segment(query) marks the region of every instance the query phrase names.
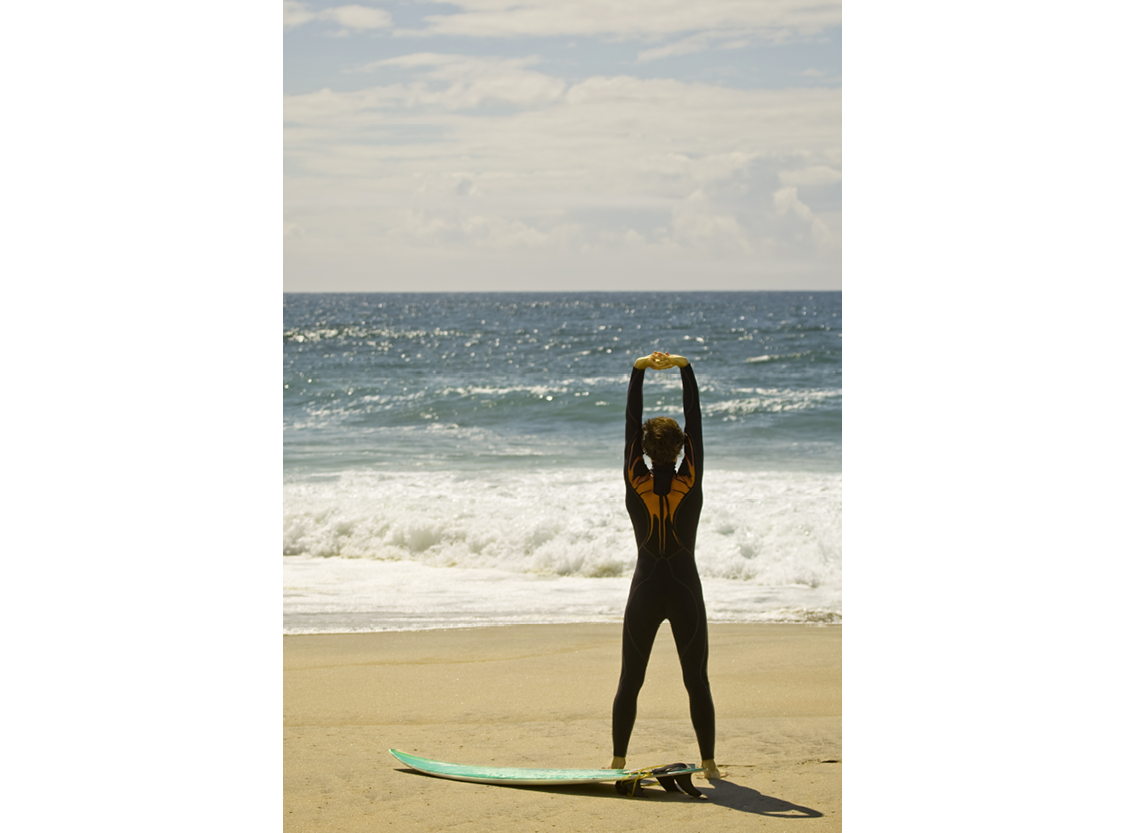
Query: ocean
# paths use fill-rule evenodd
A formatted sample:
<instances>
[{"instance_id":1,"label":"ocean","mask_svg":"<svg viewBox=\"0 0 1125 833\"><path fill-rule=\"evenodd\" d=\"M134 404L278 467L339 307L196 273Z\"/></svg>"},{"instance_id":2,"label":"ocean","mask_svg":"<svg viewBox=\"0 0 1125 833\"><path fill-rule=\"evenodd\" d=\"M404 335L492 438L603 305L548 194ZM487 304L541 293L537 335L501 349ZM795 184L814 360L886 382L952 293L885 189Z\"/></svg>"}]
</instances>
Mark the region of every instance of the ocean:
<instances>
[{"instance_id":1,"label":"ocean","mask_svg":"<svg viewBox=\"0 0 1125 833\"><path fill-rule=\"evenodd\" d=\"M690 358L699 383L707 464L696 557L711 622L842 622L841 543L842 304L840 292L685 292L681 293L293 293L284 295L284 465L283 628L286 633L355 632L532 623L620 621L635 560L635 543L624 505L622 466L626 388L634 359L658 349ZM648 370L644 417L664 414L682 421L679 372Z\"/></svg>"}]
</instances>

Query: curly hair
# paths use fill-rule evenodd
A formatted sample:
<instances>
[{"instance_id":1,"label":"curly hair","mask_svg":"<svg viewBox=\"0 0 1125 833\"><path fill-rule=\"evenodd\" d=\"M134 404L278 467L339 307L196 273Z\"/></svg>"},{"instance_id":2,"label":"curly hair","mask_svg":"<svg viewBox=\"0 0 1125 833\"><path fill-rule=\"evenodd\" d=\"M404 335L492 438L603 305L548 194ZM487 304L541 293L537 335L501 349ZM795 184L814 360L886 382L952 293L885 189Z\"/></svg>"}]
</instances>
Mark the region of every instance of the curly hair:
<instances>
[{"instance_id":1,"label":"curly hair","mask_svg":"<svg viewBox=\"0 0 1125 833\"><path fill-rule=\"evenodd\" d=\"M684 443L684 435L678 424L674 419L667 417L654 417L644 422L642 444L643 450L656 465L670 465L675 463Z\"/></svg>"}]
</instances>

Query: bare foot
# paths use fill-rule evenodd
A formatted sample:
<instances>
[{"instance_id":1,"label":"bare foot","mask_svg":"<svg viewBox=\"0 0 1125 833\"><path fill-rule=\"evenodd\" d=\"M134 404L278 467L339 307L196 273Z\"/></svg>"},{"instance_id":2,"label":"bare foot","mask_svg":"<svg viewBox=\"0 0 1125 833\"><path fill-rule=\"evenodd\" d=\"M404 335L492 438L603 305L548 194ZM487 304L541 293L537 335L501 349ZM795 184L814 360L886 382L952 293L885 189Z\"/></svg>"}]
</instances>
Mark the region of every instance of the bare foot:
<instances>
[{"instance_id":1,"label":"bare foot","mask_svg":"<svg viewBox=\"0 0 1125 833\"><path fill-rule=\"evenodd\" d=\"M614 757L612 760L611 765L607 768L612 769L625 769L626 759L623 757Z\"/></svg>"},{"instance_id":2,"label":"bare foot","mask_svg":"<svg viewBox=\"0 0 1125 833\"><path fill-rule=\"evenodd\" d=\"M701 766L703 769L702 777L708 780L720 780L724 777L726 773L719 770L713 758L712 759L702 761Z\"/></svg>"}]
</instances>

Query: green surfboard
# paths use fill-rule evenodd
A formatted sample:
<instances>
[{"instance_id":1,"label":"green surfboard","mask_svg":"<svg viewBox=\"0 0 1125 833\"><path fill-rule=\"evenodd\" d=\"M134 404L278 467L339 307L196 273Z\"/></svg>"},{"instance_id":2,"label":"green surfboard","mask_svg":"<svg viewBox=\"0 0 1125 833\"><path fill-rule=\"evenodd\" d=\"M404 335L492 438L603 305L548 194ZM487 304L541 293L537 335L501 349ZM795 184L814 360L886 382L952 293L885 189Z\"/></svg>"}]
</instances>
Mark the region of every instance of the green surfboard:
<instances>
[{"instance_id":1,"label":"green surfboard","mask_svg":"<svg viewBox=\"0 0 1125 833\"><path fill-rule=\"evenodd\" d=\"M690 787L690 775L703 769L687 764L680 764L637 770L611 769L545 769L465 765L433 760L390 749L390 754L412 769L431 775L448 779L475 783L517 786L556 786L593 784L607 782L631 782L635 787L643 778L656 778L668 791L679 791L667 785L674 782L685 792L698 795L698 791L684 787Z\"/></svg>"}]
</instances>

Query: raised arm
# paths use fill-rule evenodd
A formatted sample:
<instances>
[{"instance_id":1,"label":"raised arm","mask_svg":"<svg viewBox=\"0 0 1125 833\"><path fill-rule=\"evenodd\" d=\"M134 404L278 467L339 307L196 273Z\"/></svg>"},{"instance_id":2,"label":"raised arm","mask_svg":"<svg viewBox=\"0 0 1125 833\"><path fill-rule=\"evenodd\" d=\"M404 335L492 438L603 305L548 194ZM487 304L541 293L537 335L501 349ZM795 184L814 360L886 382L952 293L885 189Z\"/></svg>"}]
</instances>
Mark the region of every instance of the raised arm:
<instances>
[{"instance_id":1,"label":"raised arm","mask_svg":"<svg viewBox=\"0 0 1125 833\"><path fill-rule=\"evenodd\" d=\"M630 380L627 397L624 463L624 474L627 482L632 467L639 458L643 465L643 455L641 449L642 434L643 386L645 369L650 366L649 361L651 357L647 356L637 359L634 365Z\"/></svg>"},{"instance_id":2,"label":"raised arm","mask_svg":"<svg viewBox=\"0 0 1125 833\"><path fill-rule=\"evenodd\" d=\"M684 357L672 357L676 359L683 359L682 363L676 363L680 368L683 391L684 431L686 438L684 451L685 457L684 463L689 463L694 467L697 479L702 477L704 450L702 431L701 411L697 384L692 366Z\"/></svg>"},{"instance_id":3,"label":"raised arm","mask_svg":"<svg viewBox=\"0 0 1125 833\"><path fill-rule=\"evenodd\" d=\"M629 479L631 469L637 465L645 467L642 448L642 424L644 371L649 368L661 370L675 366L670 355L655 350L651 355L641 357L635 360L629 386L627 397L624 464L625 479Z\"/></svg>"}]
</instances>

